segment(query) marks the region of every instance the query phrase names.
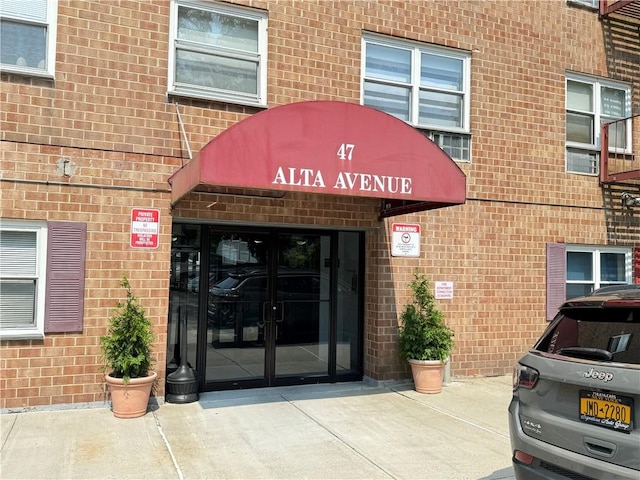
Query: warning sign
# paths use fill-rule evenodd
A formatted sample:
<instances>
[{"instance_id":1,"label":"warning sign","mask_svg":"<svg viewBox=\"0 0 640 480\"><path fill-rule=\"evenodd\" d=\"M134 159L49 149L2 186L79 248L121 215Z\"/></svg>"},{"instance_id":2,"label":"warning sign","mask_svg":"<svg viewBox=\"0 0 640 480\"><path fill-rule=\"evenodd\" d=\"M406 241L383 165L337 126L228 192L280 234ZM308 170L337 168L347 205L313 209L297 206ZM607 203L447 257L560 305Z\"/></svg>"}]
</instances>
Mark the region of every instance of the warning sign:
<instances>
[{"instance_id":1,"label":"warning sign","mask_svg":"<svg viewBox=\"0 0 640 480\"><path fill-rule=\"evenodd\" d=\"M420 224L414 224L394 223L392 226L392 256L415 257L420 257Z\"/></svg>"},{"instance_id":2,"label":"warning sign","mask_svg":"<svg viewBox=\"0 0 640 480\"><path fill-rule=\"evenodd\" d=\"M131 233L130 246L134 248L158 248L159 224L159 209L149 209L133 208L131 215Z\"/></svg>"}]
</instances>

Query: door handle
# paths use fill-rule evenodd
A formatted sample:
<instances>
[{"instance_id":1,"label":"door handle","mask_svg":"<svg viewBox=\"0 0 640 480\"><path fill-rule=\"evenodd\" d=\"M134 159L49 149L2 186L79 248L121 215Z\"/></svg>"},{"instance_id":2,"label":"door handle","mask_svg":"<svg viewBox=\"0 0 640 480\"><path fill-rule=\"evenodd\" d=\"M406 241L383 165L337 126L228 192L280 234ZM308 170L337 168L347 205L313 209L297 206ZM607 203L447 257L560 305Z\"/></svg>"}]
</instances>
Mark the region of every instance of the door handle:
<instances>
[{"instance_id":1,"label":"door handle","mask_svg":"<svg viewBox=\"0 0 640 480\"><path fill-rule=\"evenodd\" d=\"M587 450L592 453L598 455L606 457L612 457L617 449L616 444L603 440L590 437L583 437L584 444Z\"/></svg>"},{"instance_id":2,"label":"door handle","mask_svg":"<svg viewBox=\"0 0 640 480\"><path fill-rule=\"evenodd\" d=\"M284 302L280 301L279 301L277 302L276 302L274 307L273 307L275 315L274 315L276 323L282 323L284 319Z\"/></svg>"},{"instance_id":3,"label":"door handle","mask_svg":"<svg viewBox=\"0 0 640 480\"><path fill-rule=\"evenodd\" d=\"M278 323L282 322L284 318L284 302L279 301L272 304L269 302L263 302L263 320L266 321L267 319L272 320Z\"/></svg>"}]
</instances>

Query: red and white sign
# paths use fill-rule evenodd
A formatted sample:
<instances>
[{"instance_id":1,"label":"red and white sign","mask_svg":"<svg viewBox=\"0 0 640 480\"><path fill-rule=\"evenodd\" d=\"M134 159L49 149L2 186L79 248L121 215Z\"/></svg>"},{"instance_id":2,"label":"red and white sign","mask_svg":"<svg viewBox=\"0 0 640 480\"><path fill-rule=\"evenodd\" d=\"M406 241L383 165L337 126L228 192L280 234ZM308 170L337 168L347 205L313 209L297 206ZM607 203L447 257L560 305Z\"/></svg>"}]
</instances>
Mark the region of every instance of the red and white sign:
<instances>
[{"instance_id":1,"label":"red and white sign","mask_svg":"<svg viewBox=\"0 0 640 480\"><path fill-rule=\"evenodd\" d=\"M131 214L131 233L130 246L134 248L158 248L159 226L159 209L151 209L133 208Z\"/></svg>"},{"instance_id":2,"label":"red and white sign","mask_svg":"<svg viewBox=\"0 0 640 480\"><path fill-rule=\"evenodd\" d=\"M392 223L392 256L416 257L420 256L420 224Z\"/></svg>"}]
</instances>

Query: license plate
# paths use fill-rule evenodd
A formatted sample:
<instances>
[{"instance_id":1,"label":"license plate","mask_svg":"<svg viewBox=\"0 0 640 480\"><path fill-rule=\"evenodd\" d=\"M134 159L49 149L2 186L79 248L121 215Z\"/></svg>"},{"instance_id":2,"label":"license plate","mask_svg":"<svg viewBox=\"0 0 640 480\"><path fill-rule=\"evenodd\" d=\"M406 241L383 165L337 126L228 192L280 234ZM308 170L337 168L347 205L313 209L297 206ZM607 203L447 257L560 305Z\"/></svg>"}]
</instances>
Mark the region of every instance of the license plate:
<instances>
[{"instance_id":1,"label":"license plate","mask_svg":"<svg viewBox=\"0 0 640 480\"><path fill-rule=\"evenodd\" d=\"M595 424L618 431L629 432L633 429L633 398L622 396L615 394L580 390L580 420L589 423Z\"/></svg>"}]
</instances>

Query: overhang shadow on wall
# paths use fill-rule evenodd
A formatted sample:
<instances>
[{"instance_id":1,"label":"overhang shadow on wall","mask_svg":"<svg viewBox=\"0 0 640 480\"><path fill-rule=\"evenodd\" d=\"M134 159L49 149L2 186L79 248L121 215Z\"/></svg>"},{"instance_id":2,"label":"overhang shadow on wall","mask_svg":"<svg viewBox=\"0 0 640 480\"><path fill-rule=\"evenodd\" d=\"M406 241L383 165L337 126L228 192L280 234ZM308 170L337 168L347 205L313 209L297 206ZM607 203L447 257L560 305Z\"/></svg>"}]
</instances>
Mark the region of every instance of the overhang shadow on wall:
<instances>
[{"instance_id":1,"label":"overhang shadow on wall","mask_svg":"<svg viewBox=\"0 0 640 480\"><path fill-rule=\"evenodd\" d=\"M607 233L607 243L611 245L626 246L632 246L640 242L640 206L633 205L624 198L625 193L635 198L640 198L640 184L624 183L602 184L602 197Z\"/></svg>"},{"instance_id":2,"label":"overhang shadow on wall","mask_svg":"<svg viewBox=\"0 0 640 480\"><path fill-rule=\"evenodd\" d=\"M623 17L613 15L601 18L607 70L609 78L633 83L633 105L640 109L640 84L638 80L640 76L640 21L633 21Z\"/></svg>"},{"instance_id":3,"label":"overhang shadow on wall","mask_svg":"<svg viewBox=\"0 0 640 480\"><path fill-rule=\"evenodd\" d=\"M632 85L632 115L640 115L640 56L640 22L620 15L609 15L601 17L603 39L605 48L606 64L609 78L626 82ZM602 183L602 197L606 223L608 243L614 245L629 246L640 243L640 205L636 205L632 202L625 200L625 194L635 198L640 198L640 178L622 182ZM628 170L637 169L636 163L640 162L636 147L630 160ZM634 146L639 142L634 138Z\"/></svg>"}]
</instances>

